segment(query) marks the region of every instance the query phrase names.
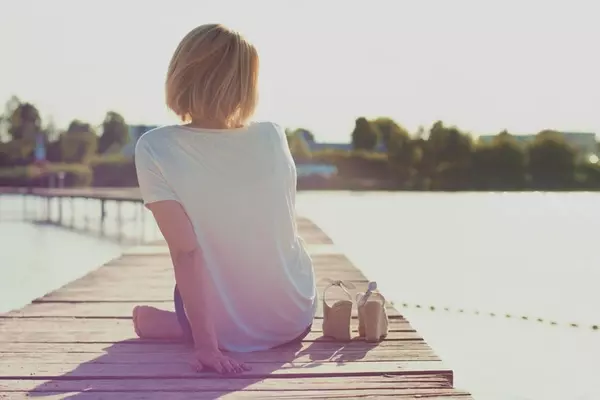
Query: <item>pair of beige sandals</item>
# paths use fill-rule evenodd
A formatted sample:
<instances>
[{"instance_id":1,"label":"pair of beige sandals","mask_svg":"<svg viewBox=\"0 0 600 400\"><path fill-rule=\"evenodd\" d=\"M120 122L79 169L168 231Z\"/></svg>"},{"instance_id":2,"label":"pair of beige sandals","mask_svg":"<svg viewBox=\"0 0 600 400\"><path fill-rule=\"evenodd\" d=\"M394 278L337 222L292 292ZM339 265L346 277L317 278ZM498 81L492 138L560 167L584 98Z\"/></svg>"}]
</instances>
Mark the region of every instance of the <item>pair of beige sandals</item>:
<instances>
[{"instance_id":1,"label":"pair of beige sandals","mask_svg":"<svg viewBox=\"0 0 600 400\"><path fill-rule=\"evenodd\" d=\"M322 298L323 310L323 336L331 338L340 341L348 341L352 340L351 320L352 316L353 301L348 289L356 289L352 283L338 280L329 280L329 285L324 289ZM388 330L388 318L385 307L386 301L383 295L377 291L377 286L376 282L370 282L367 291L363 293L357 293L355 300L357 305L359 322L358 327L359 337L368 342L378 342L387 336ZM330 306L326 300L326 292L333 287L338 287L348 296L348 300L337 300Z\"/></svg>"}]
</instances>

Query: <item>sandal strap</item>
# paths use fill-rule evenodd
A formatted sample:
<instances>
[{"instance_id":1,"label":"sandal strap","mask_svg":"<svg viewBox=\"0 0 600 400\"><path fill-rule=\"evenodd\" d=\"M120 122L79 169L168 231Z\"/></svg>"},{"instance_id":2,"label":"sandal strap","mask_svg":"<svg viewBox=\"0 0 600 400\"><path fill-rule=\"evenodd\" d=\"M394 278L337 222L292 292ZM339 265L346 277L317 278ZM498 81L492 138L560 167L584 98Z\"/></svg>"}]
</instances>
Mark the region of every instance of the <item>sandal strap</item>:
<instances>
[{"instance_id":1,"label":"sandal strap","mask_svg":"<svg viewBox=\"0 0 600 400\"><path fill-rule=\"evenodd\" d=\"M329 284L323 291L323 300L325 300L325 295L328 289L329 289L335 286L341 288L348 297L350 301L352 301L352 297L348 290L348 289L353 290L351 289L355 289L355 285L350 282L341 280L333 280L329 278L326 278L321 281L328 282L329 282Z\"/></svg>"},{"instance_id":2,"label":"sandal strap","mask_svg":"<svg viewBox=\"0 0 600 400\"><path fill-rule=\"evenodd\" d=\"M357 293L356 297L356 301L359 306L360 306L364 305L367 301L369 297L373 295L378 296L385 302L385 298L384 297L377 289L377 283L374 281L370 281L368 285L368 287L365 293Z\"/></svg>"}]
</instances>

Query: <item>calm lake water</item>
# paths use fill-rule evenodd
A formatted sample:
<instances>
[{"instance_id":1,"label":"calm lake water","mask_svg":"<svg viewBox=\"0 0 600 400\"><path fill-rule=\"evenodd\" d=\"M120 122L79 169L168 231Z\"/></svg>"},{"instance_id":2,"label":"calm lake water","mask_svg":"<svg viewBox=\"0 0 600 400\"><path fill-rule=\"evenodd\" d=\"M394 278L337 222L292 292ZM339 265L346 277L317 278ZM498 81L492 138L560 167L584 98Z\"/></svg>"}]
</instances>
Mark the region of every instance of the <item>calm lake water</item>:
<instances>
[{"instance_id":1,"label":"calm lake water","mask_svg":"<svg viewBox=\"0 0 600 400\"><path fill-rule=\"evenodd\" d=\"M476 194L384 193L313 193L299 194L298 211L320 225L370 279L377 280L381 289L409 319L446 363L455 370L456 386L468 389L478 399L510 400L515 399L572 400L600 399L600 330L593 330L592 325L600 325L600 251L596 232L600 219L600 195L581 193ZM113 223L107 225L107 236L77 233L77 229L87 226L98 232L97 206L92 203L75 202L74 230L19 222L23 215L23 199L3 197L0 201L0 233L3 239L0 255L0 312L18 307L86 273L119 254L124 247L140 241L159 237L156 227L138 205L129 205L123 209L125 243L110 239L118 231ZM43 215L43 210L32 201L28 205L30 217ZM109 221L113 221L117 211L109 208ZM66 209L65 220L71 220Z\"/></svg>"}]
</instances>

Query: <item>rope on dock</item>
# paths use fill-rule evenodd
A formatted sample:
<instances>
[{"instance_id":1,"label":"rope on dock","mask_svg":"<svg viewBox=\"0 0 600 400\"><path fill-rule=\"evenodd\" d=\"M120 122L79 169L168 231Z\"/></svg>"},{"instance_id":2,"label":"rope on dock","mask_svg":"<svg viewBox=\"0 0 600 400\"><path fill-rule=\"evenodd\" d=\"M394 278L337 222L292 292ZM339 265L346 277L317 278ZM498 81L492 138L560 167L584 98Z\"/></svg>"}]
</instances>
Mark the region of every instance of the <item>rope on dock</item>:
<instances>
[{"instance_id":1,"label":"rope on dock","mask_svg":"<svg viewBox=\"0 0 600 400\"><path fill-rule=\"evenodd\" d=\"M517 319L531 322L544 323L553 326L564 326L573 328L590 329L594 331L600 331L600 324L594 324L590 325L570 322L572 323L559 322L554 320L523 315L517 315L509 313L504 313L486 312L478 310L467 310L462 308L454 309L447 307L426 306L418 304L404 303L399 304L404 308L413 308L434 311L442 310L448 312L477 315L481 316L484 315L491 317L496 317L510 319ZM397 305L393 302L390 302L394 305Z\"/></svg>"}]
</instances>

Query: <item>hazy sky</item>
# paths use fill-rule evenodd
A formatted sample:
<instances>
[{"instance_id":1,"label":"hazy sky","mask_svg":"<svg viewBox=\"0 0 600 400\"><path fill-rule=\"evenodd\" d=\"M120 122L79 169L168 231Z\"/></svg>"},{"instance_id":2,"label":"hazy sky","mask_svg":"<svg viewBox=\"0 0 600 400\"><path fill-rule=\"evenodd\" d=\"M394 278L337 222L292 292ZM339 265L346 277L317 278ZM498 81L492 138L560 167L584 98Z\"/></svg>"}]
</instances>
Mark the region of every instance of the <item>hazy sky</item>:
<instances>
[{"instance_id":1,"label":"hazy sky","mask_svg":"<svg viewBox=\"0 0 600 400\"><path fill-rule=\"evenodd\" d=\"M370 1L234 1L49 0L0 0L0 103L14 94L37 105L44 116L52 115L60 127L75 117L99 124L109 108L122 113L129 123L163 124L176 121L163 104L163 81L169 59L180 39L192 28L203 23L221 22L239 30L255 43L261 56L261 102L256 119L270 119L287 126L312 129L319 140L347 140L356 116L390 116L412 130L440 119L476 133L494 133L505 128L522 134L548 127L576 131L600 131L600 6L598 1L507 0L501 1L468 0Z\"/></svg>"}]
</instances>

